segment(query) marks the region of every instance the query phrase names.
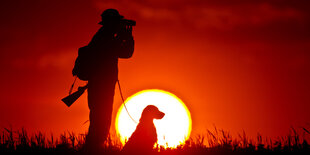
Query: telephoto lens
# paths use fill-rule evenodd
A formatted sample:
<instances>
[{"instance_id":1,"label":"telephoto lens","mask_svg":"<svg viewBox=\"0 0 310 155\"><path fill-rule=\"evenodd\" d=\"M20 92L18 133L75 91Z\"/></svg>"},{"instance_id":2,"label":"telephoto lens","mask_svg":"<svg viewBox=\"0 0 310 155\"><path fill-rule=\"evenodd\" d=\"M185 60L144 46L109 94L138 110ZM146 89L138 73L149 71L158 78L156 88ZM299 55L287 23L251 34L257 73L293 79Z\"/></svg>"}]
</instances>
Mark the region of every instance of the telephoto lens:
<instances>
[{"instance_id":1,"label":"telephoto lens","mask_svg":"<svg viewBox=\"0 0 310 155\"><path fill-rule=\"evenodd\" d=\"M122 24L123 24L127 26L136 26L136 21L127 19L123 19L121 20Z\"/></svg>"}]
</instances>

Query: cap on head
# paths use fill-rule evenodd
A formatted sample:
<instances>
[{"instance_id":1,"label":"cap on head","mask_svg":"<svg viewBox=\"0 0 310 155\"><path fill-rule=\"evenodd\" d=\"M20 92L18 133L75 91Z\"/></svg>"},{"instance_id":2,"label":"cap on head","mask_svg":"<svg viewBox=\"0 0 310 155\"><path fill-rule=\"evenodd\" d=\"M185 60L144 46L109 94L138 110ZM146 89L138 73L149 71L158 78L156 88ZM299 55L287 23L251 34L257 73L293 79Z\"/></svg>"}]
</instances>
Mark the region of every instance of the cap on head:
<instances>
[{"instance_id":1,"label":"cap on head","mask_svg":"<svg viewBox=\"0 0 310 155\"><path fill-rule=\"evenodd\" d=\"M106 21L119 20L120 20L125 17L121 15L120 15L118 11L115 9L106 9L101 15L102 21L98 23L102 25L104 25L102 24Z\"/></svg>"}]
</instances>

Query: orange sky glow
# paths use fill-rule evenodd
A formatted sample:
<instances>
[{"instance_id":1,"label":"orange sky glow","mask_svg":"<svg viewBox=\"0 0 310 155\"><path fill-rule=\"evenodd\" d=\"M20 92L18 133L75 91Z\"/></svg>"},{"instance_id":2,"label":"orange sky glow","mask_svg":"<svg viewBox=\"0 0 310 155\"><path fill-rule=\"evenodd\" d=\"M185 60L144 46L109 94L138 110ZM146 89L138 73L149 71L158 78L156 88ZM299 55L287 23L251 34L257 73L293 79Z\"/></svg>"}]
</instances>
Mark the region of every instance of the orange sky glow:
<instances>
[{"instance_id":1,"label":"orange sky glow","mask_svg":"<svg viewBox=\"0 0 310 155\"><path fill-rule=\"evenodd\" d=\"M128 97L139 91L146 89L163 89L176 95L185 103L191 113L193 124L192 136L206 133L207 129L213 130L214 126L229 131L234 135L244 131L250 136L255 137L258 132L262 135L268 137L274 137L286 135L292 126L297 128L304 127L310 129L310 28L310 17L309 4L308 0L286 1L273 0L264 2L259 0L214 1L210 0L172 0L168 1L160 0L122 0L114 1L92 0L88 1L74 0L59 0L49 1L31 0L27 1L17 0L11 0L0 6L0 16L1 20L0 31L0 63L2 88L0 92L0 127L17 129L24 127L31 132L39 131L58 134L68 131L80 133L86 132L88 127L88 111L86 93L69 108L61 102L61 98L67 95L73 80L71 73L77 53L78 48L87 45L91 38L100 27L99 23L101 12L108 8L116 8L126 18L136 20L137 24L134 28L135 50L132 59L119 60L119 78L124 96ZM118 108L122 105L119 91L116 86L114 103L113 124ZM81 80L78 84L85 84Z\"/></svg>"}]
</instances>

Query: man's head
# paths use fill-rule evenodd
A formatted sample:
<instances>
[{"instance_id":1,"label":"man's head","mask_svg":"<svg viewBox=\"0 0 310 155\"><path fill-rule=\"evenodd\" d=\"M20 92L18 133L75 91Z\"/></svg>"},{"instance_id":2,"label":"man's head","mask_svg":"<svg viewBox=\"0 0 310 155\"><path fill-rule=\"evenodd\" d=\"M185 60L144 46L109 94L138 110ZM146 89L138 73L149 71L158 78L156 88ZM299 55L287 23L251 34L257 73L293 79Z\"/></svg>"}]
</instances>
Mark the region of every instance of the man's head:
<instances>
[{"instance_id":1,"label":"man's head","mask_svg":"<svg viewBox=\"0 0 310 155\"><path fill-rule=\"evenodd\" d=\"M106 9L101 15L101 17L102 21L98 23L104 26L106 28L112 31L116 31L119 30L120 26L120 24L121 20L125 17L121 15L120 15L118 11L115 9Z\"/></svg>"}]
</instances>

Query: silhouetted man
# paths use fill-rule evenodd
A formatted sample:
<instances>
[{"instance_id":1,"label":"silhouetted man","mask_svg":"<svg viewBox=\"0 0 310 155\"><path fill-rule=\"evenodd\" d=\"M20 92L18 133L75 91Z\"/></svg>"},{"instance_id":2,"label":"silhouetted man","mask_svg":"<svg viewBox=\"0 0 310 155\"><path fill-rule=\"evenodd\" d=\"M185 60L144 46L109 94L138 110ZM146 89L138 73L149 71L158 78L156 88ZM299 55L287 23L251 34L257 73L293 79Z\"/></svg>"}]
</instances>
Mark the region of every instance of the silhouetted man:
<instances>
[{"instance_id":1,"label":"silhouetted man","mask_svg":"<svg viewBox=\"0 0 310 155\"><path fill-rule=\"evenodd\" d=\"M85 57L88 57L87 66L85 70L88 82L88 104L90 111L89 118L90 124L86 140L85 149L92 151L96 151L100 149L107 138L109 133L111 122L113 103L115 85L118 79L118 58L129 58L132 56L134 49L134 41L132 35L132 25L128 25L117 10L113 9L107 9L101 14L102 20L100 23L102 26L94 36L86 48L88 49L87 54L84 54ZM78 56L82 57L83 56L80 52Z\"/></svg>"}]
</instances>

